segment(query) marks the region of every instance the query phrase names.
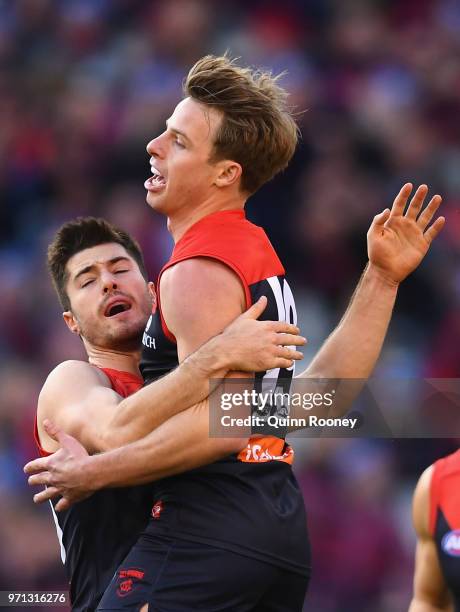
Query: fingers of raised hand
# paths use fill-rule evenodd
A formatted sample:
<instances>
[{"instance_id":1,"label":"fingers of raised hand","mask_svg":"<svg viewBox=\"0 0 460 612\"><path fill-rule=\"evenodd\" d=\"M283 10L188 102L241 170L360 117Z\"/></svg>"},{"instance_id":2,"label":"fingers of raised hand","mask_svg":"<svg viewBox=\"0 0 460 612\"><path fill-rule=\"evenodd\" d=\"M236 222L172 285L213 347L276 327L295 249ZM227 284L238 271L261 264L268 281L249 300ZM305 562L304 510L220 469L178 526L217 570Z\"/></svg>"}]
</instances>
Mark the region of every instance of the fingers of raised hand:
<instances>
[{"instance_id":1,"label":"fingers of raised hand","mask_svg":"<svg viewBox=\"0 0 460 612\"><path fill-rule=\"evenodd\" d=\"M377 228L378 232L382 230L382 227L389 218L390 214L390 210L389 209L385 209L385 210L375 216L371 225L369 232L373 231Z\"/></svg>"},{"instance_id":2,"label":"fingers of raised hand","mask_svg":"<svg viewBox=\"0 0 460 612\"><path fill-rule=\"evenodd\" d=\"M417 223L421 230L424 231L431 221L434 215L438 209L442 201L441 196L435 195L430 201L426 208L422 211L417 220Z\"/></svg>"},{"instance_id":3,"label":"fingers of raised hand","mask_svg":"<svg viewBox=\"0 0 460 612\"><path fill-rule=\"evenodd\" d=\"M428 187L424 183L418 187L409 205L405 216L410 219L416 219L423 205L426 196L428 192Z\"/></svg>"},{"instance_id":4,"label":"fingers of raised hand","mask_svg":"<svg viewBox=\"0 0 460 612\"><path fill-rule=\"evenodd\" d=\"M406 183L401 189L394 201L392 206L391 213L392 216L399 216L403 214L408 199L411 193L413 186L411 183Z\"/></svg>"},{"instance_id":5,"label":"fingers of raised hand","mask_svg":"<svg viewBox=\"0 0 460 612\"><path fill-rule=\"evenodd\" d=\"M424 234L426 241L430 244L437 236L441 231L444 226L445 222L445 217L439 217L433 224Z\"/></svg>"}]
</instances>

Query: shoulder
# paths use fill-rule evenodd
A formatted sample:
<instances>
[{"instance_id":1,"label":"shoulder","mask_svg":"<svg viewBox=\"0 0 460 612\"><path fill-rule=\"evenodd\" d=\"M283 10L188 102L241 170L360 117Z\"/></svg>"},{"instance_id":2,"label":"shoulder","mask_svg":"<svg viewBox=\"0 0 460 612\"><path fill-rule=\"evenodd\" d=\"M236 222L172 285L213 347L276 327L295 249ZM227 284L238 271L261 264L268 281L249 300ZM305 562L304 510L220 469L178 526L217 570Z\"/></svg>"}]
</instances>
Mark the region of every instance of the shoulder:
<instances>
[{"instance_id":1,"label":"shoulder","mask_svg":"<svg viewBox=\"0 0 460 612\"><path fill-rule=\"evenodd\" d=\"M241 281L231 267L220 261L211 257L203 257L199 256L186 259L177 263L165 270L161 278L161 290L170 289L180 286L188 286L193 283L193 287L200 286L207 286L212 287L218 284L230 284L235 283L240 285Z\"/></svg>"},{"instance_id":2,"label":"shoulder","mask_svg":"<svg viewBox=\"0 0 460 612\"><path fill-rule=\"evenodd\" d=\"M243 285L239 277L229 266L215 259L204 257L194 257L180 262L169 268L163 274L160 281L161 291L161 298L163 305L165 301L188 305L205 302L211 300L224 300L226 296L234 294L238 296L243 310L245 306L245 294Z\"/></svg>"},{"instance_id":3,"label":"shoulder","mask_svg":"<svg viewBox=\"0 0 460 612\"><path fill-rule=\"evenodd\" d=\"M430 465L422 474L419 479L416 486L413 497L413 521L414 527L418 535L428 537L430 533L429 525L430 521L430 496L431 486L434 468L434 465Z\"/></svg>"},{"instance_id":4,"label":"shoulder","mask_svg":"<svg viewBox=\"0 0 460 612\"><path fill-rule=\"evenodd\" d=\"M54 368L48 376L42 388L39 398L39 404L47 400L49 396L55 397L61 392L65 392L70 395L78 382L78 388L96 386L110 386L107 376L98 368L86 362L78 360L67 360Z\"/></svg>"},{"instance_id":5,"label":"shoulder","mask_svg":"<svg viewBox=\"0 0 460 612\"><path fill-rule=\"evenodd\" d=\"M66 360L55 367L48 376L45 384L63 379L67 380L70 377L81 376L99 381L103 384L107 379L106 375L100 369L86 361L76 360ZM75 378L72 379L75 385Z\"/></svg>"}]
</instances>

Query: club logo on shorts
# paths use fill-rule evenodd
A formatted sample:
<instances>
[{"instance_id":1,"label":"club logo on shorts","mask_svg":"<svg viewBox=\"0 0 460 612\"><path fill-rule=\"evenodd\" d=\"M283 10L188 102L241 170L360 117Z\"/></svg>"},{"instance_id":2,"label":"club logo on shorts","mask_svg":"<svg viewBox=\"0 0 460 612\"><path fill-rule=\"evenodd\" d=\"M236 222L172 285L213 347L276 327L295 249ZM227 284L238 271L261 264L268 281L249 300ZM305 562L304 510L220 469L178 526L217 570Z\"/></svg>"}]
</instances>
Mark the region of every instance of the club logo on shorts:
<instances>
[{"instance_id":1,"label":"club logo on shorts","mask_svg":"<svg viewBox=\"0 0 460 612\"><path fill-rule=\"evenodd\" d=\"M136 568L131 568L127 569L123 569L119 570L117 579L118 580L117 596L122 597L129 595L137 585L136 583L144 577L145 573L143 570Z\"/></svg>"},{"instance_id":2,"label":"club logo on shorts","mask_svg":"<svg viewBox=\"0 0 460 612\"><path fill-rule=\"evenodd\" d=\"M440 545L445 553L451 556L460 557L460 529L456 529L445 534Z\"/></svg>"},{"instance_id":3,"label":"club logo on shorts","mask_svg":"<svg viewBox=\"0 0 460 612\"><path fill-rule=\"evenodd\" d=\"M162 500L157 500L159 501L156 501L152 508L151 514L154 520L155 519L159 519L164 507L163 504Z\"/></svg>"}]
</instances>

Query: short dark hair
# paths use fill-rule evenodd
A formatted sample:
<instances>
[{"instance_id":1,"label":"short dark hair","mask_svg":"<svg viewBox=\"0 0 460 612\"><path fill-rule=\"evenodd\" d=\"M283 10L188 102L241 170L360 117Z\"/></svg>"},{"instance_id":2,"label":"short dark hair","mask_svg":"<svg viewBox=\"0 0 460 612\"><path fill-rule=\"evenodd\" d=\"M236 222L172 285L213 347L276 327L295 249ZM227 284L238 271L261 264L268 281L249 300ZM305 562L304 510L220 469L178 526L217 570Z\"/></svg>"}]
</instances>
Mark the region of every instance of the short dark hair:
<instances>
[{"instance_id":1,"label":"short dark hair","mask_svg":"<svg viewBox=\"0 0 460 612\"><path fill-rule=\"evenodd\" d=\"M66 267L67 263L72 256L85 249L108 243L116 243L124 247L137 263L141 273L146 280L148 278L142 253L138 243L130 235L101 218L89 217L80 217L61 226L48 248L47 257L48 267L54 287L64 310L70 310L71 306L66 287L68 276Z\"/></svg>"},{"instance_id":2,"label":"short dark hair","mask_svg":"<svg viewBox=\"0 0 460 612\"><path fill-rule=\"evenodd\" d=\"M222 122L215 137L214 147L211 162L227 159L238 162L242 167L241 189L250 195L287 166L295 151L300 131L287 104L288 93L277 83L281 75L273 76L270 72L246 67L240 67L226 55L220 56L208 55L197 61L188 74L183 85L183 94L206 106L214 108L223 113Z\"/></svg>"}]
</instances>

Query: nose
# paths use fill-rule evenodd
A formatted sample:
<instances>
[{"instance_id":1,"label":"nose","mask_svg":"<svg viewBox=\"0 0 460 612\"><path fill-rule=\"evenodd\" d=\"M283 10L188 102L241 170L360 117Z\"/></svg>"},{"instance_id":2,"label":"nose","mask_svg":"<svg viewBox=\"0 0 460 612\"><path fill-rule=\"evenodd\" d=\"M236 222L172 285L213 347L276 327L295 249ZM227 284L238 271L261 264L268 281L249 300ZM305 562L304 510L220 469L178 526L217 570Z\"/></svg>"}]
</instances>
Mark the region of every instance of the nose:
<instances>
[{"instance_id":1,"label":"nose","mask_svg":"<svg viewBox=\"0 0 460 612\"><path fill-rule=\"evenodd\" d=\"M114 281L113 283L107 284L104 287L104 293L106 294L115 290L117 290L117 285Z\"/></svg>"},{"instance_id":2,"label":"nose","mask_svg":"<svg viewBox=\"0 0 460 612\"><path fill-rule=\"evenodd\" d=\"M107 273L102 275L102 283L103 293L106 294L112 292L112 291L117 290L118 286L115 278L111 273Z\"/></svg>"},{"instance_id":3,"label":"nose","mask_svg":"<svg viewBox=\"0 0 460 612\"><path fill-rule=\"evenodd\" d=\"M162 134L150 141L147 145L146 149L149 155L155 158L164 158L164 148L162 142Z\"/></svg>"}]
</instances>

